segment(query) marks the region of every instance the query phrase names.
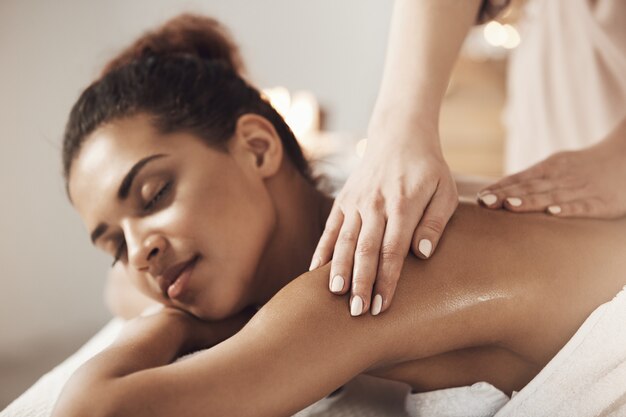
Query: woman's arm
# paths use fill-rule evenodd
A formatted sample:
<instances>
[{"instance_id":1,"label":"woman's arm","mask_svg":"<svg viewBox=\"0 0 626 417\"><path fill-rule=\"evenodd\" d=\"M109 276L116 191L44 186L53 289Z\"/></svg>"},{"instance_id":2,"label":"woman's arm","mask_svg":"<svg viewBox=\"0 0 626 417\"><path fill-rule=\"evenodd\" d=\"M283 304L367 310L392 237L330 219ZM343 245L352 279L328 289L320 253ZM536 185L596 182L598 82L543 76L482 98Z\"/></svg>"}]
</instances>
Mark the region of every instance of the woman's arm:
<instances>
[{"instance_id":1,"label":"woman's arm","mask_svg":"<svg viewBox=\"0 0 626 417\"><path fill-rule=\"evenodd\" d=\"M155 316L141 319L145 324L139 321L108 349L87 363L69 382L53 416L208 416L288 416L325 396L358 374L370 369L470 346L495 343L500 335L504 335L511 318L503 303L483 301L476 306L456 304L450 291L432 291L437 279L403 280L403 293L389 314L377 319L368 315L356 319L345 312L346 299L327 294L326 279L327 266L292 282L280 292L236 335L214 347L181 362L169 364L184 348L187 340L197 329L177 316ZM413 276L419 265L414 258L409 258L407 273Z\"/></svg>"},{"instance_id":2,"label":"woman's arm","mask_svg":"<svg viewBox=\"0 0 626 417\"><path fill-rule=\"evenodd\" d=\"M249 311L245 311L232 318L217 322L208 323L200 320L183 311L169 307L165 307L157 313L144 317L138 317L128 322L116 340L105 350L90 360L73 375L56 405L54 415L65 416L86 414L91 416L104 415L111 415L108 407L115 406L117 397L114 391L118 386L117 381L122 377L128 376L140 371L165 365L186 354L210 347L231 336L241 329L253 314ZM102 396L103 402L94 401L91 395L94 391Z\"/></svg>"},{"instance_id":3,"label":"woman's arm","mask_svg":"<svg viewBox=\"0 0 626 417\"><path fill-rule=\"evenodd\" d=\"M354 318L345 312L347 299L328 294L326 284L328 265L295 280L278 293L240 332L216 346L184 361L168 365L196 330L189 323L155 322L155 328L131 332L82 368L71 380L60 401L54 416L139 416L206 415L269 416L289 415L336 389L357 374L469 347L495 346L507 349L542 367L571 336L594 308L611 298L623 284L626 271L626 221L613 222L558 220L536 215L524 216L482 210L471 206L461 206L455 215L437 256L425 263L411 257L406 260L396 301L387 314L374 319L370 315Z\"/></svg>"}]
</instances>

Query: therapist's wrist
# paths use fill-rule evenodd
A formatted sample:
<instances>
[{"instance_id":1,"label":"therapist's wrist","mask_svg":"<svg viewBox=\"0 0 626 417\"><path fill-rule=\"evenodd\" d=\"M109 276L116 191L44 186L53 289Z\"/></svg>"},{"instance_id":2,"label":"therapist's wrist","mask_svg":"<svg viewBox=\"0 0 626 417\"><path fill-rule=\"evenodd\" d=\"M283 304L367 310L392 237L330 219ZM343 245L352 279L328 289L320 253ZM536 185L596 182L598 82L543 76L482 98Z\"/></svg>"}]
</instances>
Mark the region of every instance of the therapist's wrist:
<instances>
[{"instance_id":1,"label":"therapist's wrist","mask_svg":"<svg viewBox=\"0 0 626 417\"><path fill-rule=\"evenodd\" d=\"M368 148L380 151L392 148L410 148L440 154L441 148L439 137L438 121L432 117L419 115L395 114L385 118L373 119L370 123L367 133L368 143Z\"/></svg>"},{"instance_id":2,"label":"therapist's wrist","mask_svg":"<svg viewBox=\"0 0 626 417\"><path fill-rule=\"evenodd\" d=\"M377 102L373 110L368 127L368 129L374 129L380 126L387 126L391 123L399 123L412 125L417 124L432 127L437 127L439 122L440 104L434 102L428 103L420 103L408 98L397 97L393 100L385 100L382 102Z\"/></svg>"}]
</instances>

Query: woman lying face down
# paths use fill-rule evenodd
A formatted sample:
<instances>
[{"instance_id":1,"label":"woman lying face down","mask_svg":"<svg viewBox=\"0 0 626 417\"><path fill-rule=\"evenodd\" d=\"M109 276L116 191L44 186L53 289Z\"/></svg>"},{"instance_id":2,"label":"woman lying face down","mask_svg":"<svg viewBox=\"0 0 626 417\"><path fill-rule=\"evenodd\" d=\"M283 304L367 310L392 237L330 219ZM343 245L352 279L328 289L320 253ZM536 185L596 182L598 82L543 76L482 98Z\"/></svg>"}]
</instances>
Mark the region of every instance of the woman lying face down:
<instances>
[{"instance_id":1,"label":"woman lying face down","mask_svg":"<svg viewBox=\"0 0 626 417\"><path fill-rule=\"evenodd\" d=\"M327 291L328 267L305 273L332 202L315 189L297 144L283 121L259 95L223 63L181 54L145 56L113 70L87 89L73 109L64 141L64 163L69 195L95 244L115 258L138 289L168 307L159 313L131 321L115 343L81 367L67 385L57 405L54 416L103 415L188 415L285 416L328 394L361 372L405 382L418 392L488 381L508 394L523 387L552 358L596 307L609 299L626 283L626 221L561 220L539 215L522 216L481 210L471 205L459 206L435 255L428 263L407 256L394 303L381 317L350 317L345 306L350 301ZM172 363L181 353L202 347L208 349L185 361ZM262 307L246 325L239 313L247 307Z\"/></svg>"},{"instance_id":2,"label":"woman lying face down","mask_svg":"<svg viewBox=\"0 0 626 417\"><path fill-rule=\"evenodd\" d=\"M220 319L241 311L246 306L261 305L289 281L305 270L307 259L329 211L330 200L320 193L284 158L281 142L271 122L258 114L244 114L236 120L234 135L221 150L212 147L194 133L181 131L162 134L155 125L154 117L144 113L106 123L89 135L71 169L69 193L86 226L95 245L111 255L137 287L158 302L185 310L202 319Z\"/></svg>"}]
</instances>

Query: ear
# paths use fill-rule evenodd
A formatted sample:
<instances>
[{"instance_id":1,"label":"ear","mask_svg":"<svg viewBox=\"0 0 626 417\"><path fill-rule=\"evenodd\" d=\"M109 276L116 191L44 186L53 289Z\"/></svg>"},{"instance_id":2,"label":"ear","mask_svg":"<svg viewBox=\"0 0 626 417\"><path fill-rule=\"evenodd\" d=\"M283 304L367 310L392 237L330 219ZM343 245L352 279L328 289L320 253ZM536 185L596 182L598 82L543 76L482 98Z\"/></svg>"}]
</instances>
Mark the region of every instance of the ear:
<instances>
[{"instance_id":1,"label":"ear","mask_svg":"<svg viewBox=\"0 0 626 417\"><path fill-rule=\"evenodd\" d=\"M248 113L239 117L236 123L234 136L229 143L229 149L232 155L244 163L249 164L260 174L261 178L268 178L274 175L278 172L282 162L283 156L283 146L280 137L271 122L264 117L256 114Z\"/></svg>"}]
</instances>

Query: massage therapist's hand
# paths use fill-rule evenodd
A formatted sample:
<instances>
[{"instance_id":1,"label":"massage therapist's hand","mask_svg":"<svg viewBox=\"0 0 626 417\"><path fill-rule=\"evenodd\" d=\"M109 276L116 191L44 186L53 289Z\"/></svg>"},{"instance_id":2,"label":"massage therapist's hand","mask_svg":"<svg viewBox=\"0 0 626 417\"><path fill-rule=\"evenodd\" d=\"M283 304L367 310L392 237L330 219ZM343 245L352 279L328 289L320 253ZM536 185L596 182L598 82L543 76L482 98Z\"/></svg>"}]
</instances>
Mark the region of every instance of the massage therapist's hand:
<instances>
[{"instance_id":1,"label":"massage therapist's hand","mask_svg":"<svg viewBox=\"0 0 626 417\"><path fill-rule=\"evenodd\" d=\"M332 260L329 285L331 291L337 294L344 294L352 287L350 311L353 316L357 316L368 310L372 305L371 314L376 315L388 308L393 297L402 266L410 247L417 257L425 259L432 255L448 221L458 204L457 190L449 169L442 156L436 129L410 129L396 129L397 133L386 131L384 136L380 133L370 132L367 149L361 164L350 176L336 199L313 257L311 270Z\"/></svg>"},{"instance_id":2,"label":"massage therapist's hand","mask_svg":"<svg viewBox=\"0 0 626 417\"><path fill-rule=\"evenodd\" d=\"M350 311L352 315L359 315L371 308L372 315L376 315L390 307L404 259L410 248L421 258L431 257L447 224L458 203L456 186L441 153L438 130L440 108L450 77L452 69L468 31L476 21L482 1L429 0L425 1L395 0L393 8L382 80L368 129L368 146L361 165L351 175L336 200L312 260L311 270L332 260L329 287L335 293L342 294L352 288ZM441 28L446 26L446 35L441 37Z\"/></svg>"},{"instance_id":3,"label":"massage therapist's hand","mask_svg":"<svg viewBox=\"0 0 626 417\"><path fill-rule=\"evenodd\" d=\"M484 206L490 208L504 208L513 212L544 212L559 217L617 218L626 215L626 132L620 136L619 128L613 135L596 145L579 151L560 152L520 173L507 177L480 192L479 199Z\"/></svg>"}]
</instances>

